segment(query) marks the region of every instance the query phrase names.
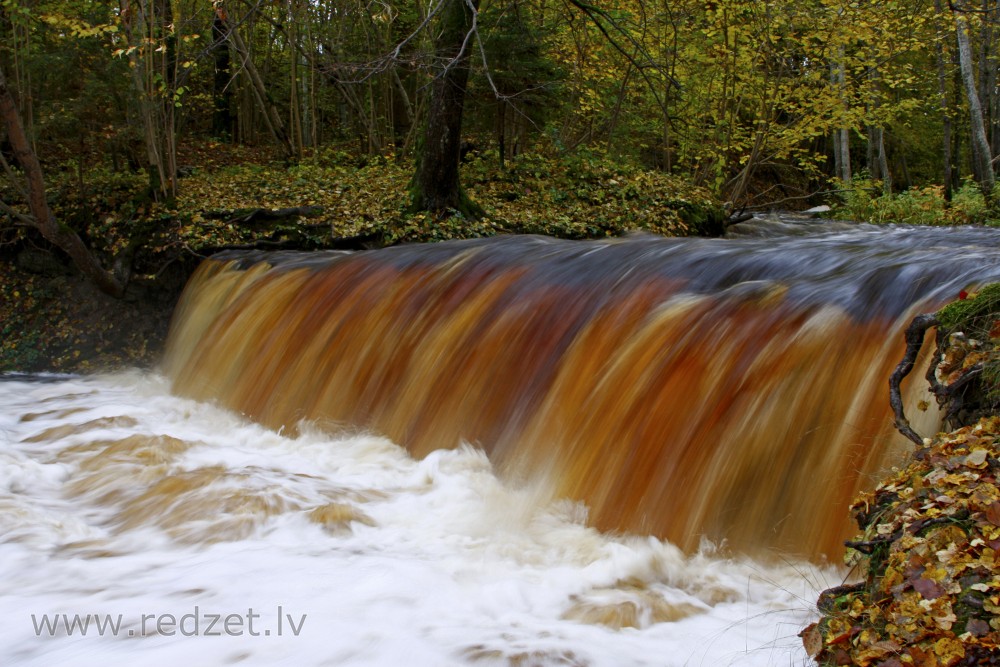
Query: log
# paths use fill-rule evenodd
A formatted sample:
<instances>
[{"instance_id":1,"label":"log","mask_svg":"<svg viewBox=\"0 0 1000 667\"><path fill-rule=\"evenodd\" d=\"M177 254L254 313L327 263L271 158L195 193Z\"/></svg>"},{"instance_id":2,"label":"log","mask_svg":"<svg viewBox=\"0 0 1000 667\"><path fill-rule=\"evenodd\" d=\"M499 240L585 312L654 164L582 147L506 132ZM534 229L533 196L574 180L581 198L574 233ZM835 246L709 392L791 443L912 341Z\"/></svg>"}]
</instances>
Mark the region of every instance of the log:
<instances>
[{"instance_id":1,"label":"log","mask_svg":"<svg viewBox=\"0 0 1000 667\"><path fill-rule=\"evenodd\" d=\"M321 247L328 250L367 250L384 245L380 234L363 234L354 236L334 238L323 243ZM303 249L302 241L295 239L278 240L270 239L261 239L249 244L233 244L213 247L208 254L212 254L226 250L299 250Z\"/></svg>"},{"instance_id":2,"label":"log","mask_svg":"<svg viewBox=\"0 0 1000 667\"><path fill-rule=\"evenodd\" d=\"M275 209L260 208L252 209L240 209L232 211L209 211L202 214L207 219L221 219L234 224L253 224L297 217L316 217L322 215L324 211L323 207L314 205L308 205Z\"/></svg>"}]
</instances>

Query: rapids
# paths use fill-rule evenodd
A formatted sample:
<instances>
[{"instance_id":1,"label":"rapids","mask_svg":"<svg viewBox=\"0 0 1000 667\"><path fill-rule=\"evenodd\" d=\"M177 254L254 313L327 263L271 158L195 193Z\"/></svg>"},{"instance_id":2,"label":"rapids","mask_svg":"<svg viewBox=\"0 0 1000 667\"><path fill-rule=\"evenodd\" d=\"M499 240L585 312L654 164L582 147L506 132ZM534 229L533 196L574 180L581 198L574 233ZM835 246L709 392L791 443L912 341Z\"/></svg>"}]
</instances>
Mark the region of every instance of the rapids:
<instances>
[{"instance_id":1,"label":"rapids","mask_svg":"<svg viewBox=\"0 0 1000 667\"><path fill-rule=\"evenodd\" d=\"M819 225L788 221L744 227L745 238L721 240L631 238L592 242L562 242L528 237L397 248L362 253L230 255L205 262L182 298L161 372L86 376L0 375L0 664L289 665L807 665L797 632L814 618L816 593L843 580L838 541L849 533L845 505L908 447L891 429L885 380L902 353L900 330L914 313L932 309L975 282L1000 278L1000 235L989 229L917 229ZM915 410L920 388L911 387L909 416L920 433L932 433L937 415Z\"/></svg>"},{"instance_id":2,"label":"rapids","mask_svg":"<svg viewBox=\"0 0 1000 667\"><path fill-rule=\"evenodd\" d=\"M316 666L580 665L616 667L627 665L776 665L804 659L797 631L812 619L817 590L839 582L842 573L801 563L768 564L701 553L686 556L676 546L648 537L613 537L584 526L581 507L551 500L543 489L505 484L496 477L482 452L469 447L436 451L419 460L384 438L367 435L337 437L304 428L296 437L283 436L211 405L170 395L165 378L132 373L110 376L0 378L0 662L21 667L137 665L157 666L234 664Z\"/></svg>"}]
</instances>

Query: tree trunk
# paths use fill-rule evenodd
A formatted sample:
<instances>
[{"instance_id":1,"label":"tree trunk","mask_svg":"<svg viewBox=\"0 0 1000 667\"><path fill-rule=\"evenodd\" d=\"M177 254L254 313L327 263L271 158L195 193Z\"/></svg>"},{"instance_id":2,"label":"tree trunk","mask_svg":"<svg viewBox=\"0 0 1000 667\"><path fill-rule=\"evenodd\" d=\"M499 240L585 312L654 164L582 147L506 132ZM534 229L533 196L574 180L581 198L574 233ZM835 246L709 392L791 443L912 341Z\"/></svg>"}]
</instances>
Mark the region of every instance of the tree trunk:
<instances>
[{"instance_id":1,"label":"tree trunk","mask_svg":"<svg viewBox=\"0 0 1000 667\"><path fill-rule=\"evenodd\" d=\"M439 215L453 209L470 218L480 218L484 212L466 196L460 184L459 173L462 121L466 89L469 76L469 63L479 0L446 0L439 21L439 34L435 41L436 60L446 63L433 82L424 136L419 152L417 169L411 185L411 211L425 210Z\"/></svg>"},{"instance_id":2,"label":"tree trunk","mask_svg":"<svg viewBox=\"0 0 1000 667\"><path fill-rule=\"evenodd\" d=\"M993 115L992 102L993 96L991 88L995 83L994 73L996 68L991 56L993 37L993 21L995 17L991 15L990 0L980 0L978 11L981 17L979 32L977 66L978 64L977 89L984 119L984 124L991 155L995 144L995 139L993 135Z\"/></svg>"},{"instance_id":3,"label":"tree trunk","mask_svg":"<svg viewBox=\"0 0 1000 667\"><path fill-rule=\"evenodd\" d=\"M176 163L172 136L173 126L165 105L173 109L172 88L172 73L169 66L171 48L168 38L170 19L161 13L169 7L169 3L146 1L132 3L120 2L122 22L129 46L130 69L142 119L143 133L147 156L150 198L160 201L171 201L176 195ZM162 59L157 58L158 51L163 54Z\"/></svg>"},{"instance_id":4,"label":"tree trunk","mask_svg":"<svg viewBox=\"0 0 1000 667\"><path fill-rule=\"evenodd\" d=\"M992 164L992 158L986 133L981 106L974 75L971 51L965 18L960 12L955 17L960 66L969 106L971 137L976 176L988 206L993 207L993 192L995 181Z\"/></svg>"},{"instance_id":5,"label":"tree trunk","mask_svg":"<svg viewBox=\"0 0 1000 667\"><path fill-rule=\"evenodd\" d=\"M174 181L173 174L168 173L163 142L163 127L162 108L158 103L154 80L155 74L153 44L157 37L152 30L157 18L152 16L153 8L152 2L120 2L122 23L129 46L129 61L133 87L139 103L139 112L142 118L143 141L146 147L146 158L149 181L149 198L158 201L170 200L172 194L171 187Z\"/></svg>"},{"instance_id":6,"label":"tree trunk","mask_svg":"<svg viewBox=\"0 0 1000 667\"><path fill-rule=\"evenodd\" d=\"M296 160L300 159L303 152L303 135L301 111L299 105L299 73L298 69L299 55L299 37L297 9L292 1L289 5L290 15L287 28L289 44L289 118L290 140Z\"/></svg>"},{"instance_id":7,"label":"tree trunk","mask_svg":"<svg viewBox=\"0 0 1000 667\"><path fill-rule=\"evenodd\" d=\"M885 147L883 120L880 113L882 89L881 84L881 72L876 68L872 68L867 75L872 83L872 90L870 106L870 111L874 118L875 124L870 126L868 132L869 141L868 152L869 169L874 178L881 180L884 194L889 195L892 191L892 178L888 163Z\"/></svg>"},{"instance_id":8,"label":"tree trunk","mask_svg":"<svg viewBox=\"0 0 1000 667\"><path fill-rule=\"evenodd\" d=\"M217 14L213 21L212 31L213 39L214 63L213 98L214 102L213 131L217 137L233 137L232 91L231 87L230 50L224 23Z\"/></svg>"},{"instance_id":9,"label":"tree trunk","mask_svg":"<svg viewBox=\"0 0 1000 667\"><path fill-rule=\"evenodd\" d=\"M498 157L499 169L504 172L505 169L507 147L506 146L506 109L507 101L499 98L496 102L497 107L496 130L496 134L498 150Z\"/></svg>"},{"instance_id":10,"label":"tree trunk","mask_svg":"<svg viewBox=\"0 0 1000 667\"><path fill-rule=\"evenodd\" d=\"M945 202L950 203L953 197L952 152L951 148L952 136L952 119L949 106L948 96L946 55L943 44L943 39L938 39L936 43L938 82L942 123L942 160ZM938 14L942 14L942 0L935 0L935 7Z\"/></svg>"},{"instance_id":11,"label":"tree trunk","mask_svg":"<svg viewBox=\"0 0 1000 667\"><path fill-rule=\"evenodd\" d=\"M32 215L23 219L40 231L44 238L66 252L82 273L103 291L115 297L122 297L126 284L104 268L85 245L77 233L70 228L57 222L47 203L43 173L37 157L32 149L19 114L16 103L8 87L4 74L0 69L0 113L7 131L7 135L15 156L24 173L27 184L28 204Z\"/></svg>"},{"instance_id":12,"label":"tree trunk","mask_svg":"<svg viewBox=\"0 0 1000 667\"><path fill-rule=\"evenodd\" d=\"M165 201L172 203L177 196L177 136L176 132L177 92L177 46L177 40L173 10L171 0L158 0L155 12L158 22L158 30L163 41L163 48L160 53L159 68L166 86L166 92L160 95L160 115L162 123L162 133L163 157L168 181L166 189L167 196Z\"/></svg>"},{"instance_id":13,"label":"tree trunk","mask_svg":"<svg viewBox=\"0 0 1000 667\"><path fill-rule=\"evenodd\" d=\"M997 93L998 79L997 67L995 66L997 53L997 36L996 25L1000 17L1000 7L996 1L988 2L984 0L984 5L988 18L984 23L990 26L983 36L988 36L984 61L987 63L985 75L985 86L987 93L984 103L986 110L988 133L992 155L1000 154L1000 97Z\"/></svg>"},{"instance_id":14,"label":"tree trunk","mask_svg":"<svg viewBox=\"0 0 1000 667\"><path fill-rule=\"evenodd\" d=\"M873 181L880 182L883 194L891 194L892 186L891 175L888 170L888 164L885 153L884 140L884 129L880 126L872 125L867 127L867 145L866 154L868 170Z\"/></svg>"},{"instance_id":15,"label":"tree trunk","mask_svg":"<svg viewBox=\"0 0 1000 667\"><path fill-rule=\"evenodd\" d=\"M834 130L835 160L835 170L838 177L846 186L851 183L852 177L849 142L850 136L850 130L845 127ZM846 82L843 47L838 50L839 60L833 67L833 77L840 95L843 108L847 113L849 104L846 98Z\"/></svg>"},{"instance_id":16,"label":"tree trunk","mask_svg":"<svg viewBox=\"0 0 1000 667\"><path fill-rule=\"evenodd\" d=\"M852 179L852 172L850 156L850 130L845 128L836 130L836 140L839 146L840 163L838 173L840 178L845 184L849 184Z\"/></svg>"},{"instance_id":17,"label":"tree trunk","mask_svg":"<svg viewBox=\"0 0 1000 667\"><path fill-rule=\"evenodd\" d=\"M893 184L886 153L883 127L879 126L873 128L874 150L874 158L882 183L884 194L891 194Z\"/></svg>"},{"instance_id":18,"label":"tree trunk","mask_svg":"<svg viewBox=\"0 0 1000 667\"><path fill-rule=\"evenodd\" d=\"M281 117L277 110L271 102L263 80L250 56L249 51L235 27L230 24L224 11L220 7L216 11L217 17L222 23L230 41L240 58L240 63L247 75L251 85L252 92L270 133L282 148L286 159L291 160L295 159L295 153Z\"/></svg>"}]
</instances>

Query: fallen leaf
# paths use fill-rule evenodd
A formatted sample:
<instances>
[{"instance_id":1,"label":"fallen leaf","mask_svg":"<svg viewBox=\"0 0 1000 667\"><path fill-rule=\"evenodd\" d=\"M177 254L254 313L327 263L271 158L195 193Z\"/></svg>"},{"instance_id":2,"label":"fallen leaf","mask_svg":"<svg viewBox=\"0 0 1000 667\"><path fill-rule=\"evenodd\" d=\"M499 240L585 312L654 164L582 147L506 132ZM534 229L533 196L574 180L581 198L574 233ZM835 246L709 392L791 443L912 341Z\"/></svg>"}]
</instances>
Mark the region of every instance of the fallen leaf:
<instances>
[{"instance_id":1,"label":"fallen leaf","mask_svg":"<svg viewBox=\"0 0 1000 667\"><path fill-rule=\"evenodd\" d=\"M968 467L978 468L985 467L988 453L986 449L976 449L966 456L965 462Z\"/></svg>"},{"instance_id":2,"label":"fallen leaf","mask_svg":"<svg viewBox=\"0 0 1000 667\"><path fill-rule=\"evenodd\" d=\"M944 589L936 582L932 580L921 577L911 581L914 589L924 598L928 600L934 600L944 594Z\"/></svg>"},{"instance_id":3,"label":"fallen leaf","mask_svg":"<svg viewBox=\"0 0 1000 667\"><path fill-rule=\"evenodd\" d=\"M988 623L980 619L972 618L967 621L965 628L966 631L976 637L980 637L990 632L990 627Z\"/></svg>"},{"instance_id":4,"label":"fallen leaf","mask_svg":"<svg viewBox=\"0 0 1000 667\"><path fill-rule=\"evenodd\" d=\"M804 648L809 657L814 658L823 650L823 638L817 623L812 623L803 630L799 635L802 639Z\"/></svg>"},{"instance_id":5,"label":"fallen leaf","mask_svg":"<svg viewBox=\"0 0 1000 667\"><path fill-rule=\"evenodd\" d=\"M956 663L960 660L965 657L965 649L962 643L956 639L944 637L935 642L933 647L934 653L939 657L939 662L943 665L951 665Z\"/></svg>"},{"instance_id":6,"label":"fallen leaf","mask_svg":"<svg viewBox=\"0 0 1000 667\"><path fill-rule=\"evenodd\" d=\"M1000 501L995 501L989 505L984 512L984 515L987 521L992 525L1000 527Z\"/></svg>"}]
</instances>

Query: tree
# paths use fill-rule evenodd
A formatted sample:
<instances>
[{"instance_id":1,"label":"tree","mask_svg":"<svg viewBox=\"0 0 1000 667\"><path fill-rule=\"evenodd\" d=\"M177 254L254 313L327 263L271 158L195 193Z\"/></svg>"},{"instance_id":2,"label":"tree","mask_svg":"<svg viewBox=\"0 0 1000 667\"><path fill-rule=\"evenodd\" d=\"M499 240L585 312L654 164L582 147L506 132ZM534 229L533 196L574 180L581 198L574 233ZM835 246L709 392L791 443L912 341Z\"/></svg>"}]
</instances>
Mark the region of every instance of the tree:
<instances>
[{"instance_id":1,"label":"tree","mask_svg":"<svg viewBox=\"0 0 1000 667\"><path fill-rule=\"evenodd\" d=\"M989 207L995 202L993 192L995 183L990 146L985 127L981 104L976 85L966 19L960 8L954 8L959 59L963 82L968 102L970 115L972 150L976 177Z\"/></svg>"},{"instance_id":2,"label":"tree","mask_svg":"<svg viewBox=\"0 0 1000 667\"><path fill-rule=\"evenodd\" d=\"M834 129L834 137L835 175L846 185L851 183L852 177L850 150L850 130L847 126ZM842 107L845 112L849 112L849 104L845 98L846 78L844 62L844 49L841 45L837 52L837 60L831 65L832 73L831 80L842 100Z\"/></svg>"},{"instance_id":3,"label":"tree","mask_svg":"<svg viewBox=\"0 0 1000 667\"><path fill-rule=\"evenodd\" d=\"M174 85L177 73L176 37L171 0L119 0L119 19L129 46L118 53L129 58L133 85L139 104L148 164L149 192L151 198L160 201L172 201L176 196L177 155L176 149Z\"/></svg>"},{"instance_id":4,"label":"tree","mask_svg":"<svg viewBox=\"0 0 1000 667\"><path fill-rule=\"evenodd\" d=\"M548 30L539 26L539 18L530 3L523 0L510 0L485 6L480 19L479 50L487 67L481 67L481 75L472 77L467 108L471 102L476 110L471 123L462 124L480 135L492 132L501 169L505 169L505 160L516 156L526 149L530 132L543 126L559 107L555 92L563 75L543 51Z\"/></svg>"},{"instance_id":5,"label":"tree","mask_svg":"<svg viewBox=\"0 0 1000 667\"><path fill-rule=\"evenodd\" d=\"M419 153L417 168L411 187L411 210L426 210L441 214L452 209L472 218L482 217L483 212L463 191L458 177L461 152L461 130L472 45L478 36L479 0L442 0L438 7L437 36L434 42L434 59L444 63L443 69L433 80L426 127ZM582 12L608 43L634 67L651 87L655 85L646 69L659 71L663 69L631 31L608 12L582 0L569 0L570 5ZM488 70L490 66L484 56L484 67Z\"/></svg>"},{"instance_id":6,"label":"tree","mask_svg":"<svg viewBox=\"0 0 1000 667\"><path fill-rule=\"evenodd\" d=\"M480 218L484 212L468 198L460 184L459 169L461 154L461 132L466 92L469 76L469 64L480 0L442 0L438 22L438 33L434 43L434 57L444 65L431 84L431 94L423 140L419 147L417 167L411 186L411 210L425 210L440 214L453 209L470 218Z\"/></svg>"},{"instance_id":7,"label":"tree","mask_svg":"<svg viewBox=\"0 0 1000 667\"><path fill-rule=\"evenodd\" d=\"M216 10L212 26L212 48L214 52L213 96L214 110L212 127L215 135L219 137L228 137L233 135L232 93L231 82L231 61L227 27L224 18L224 11L221 7Z\"/></svg>"},{"instance_id":8,"label":"tree","mask_svg":"<svg viewBox=\"0 0 1000 667\"><path fill-rule=\"evenodd\" d=\"M83 274L91 280L103 291L115 297L120 297L124 294L125 282L104 268L86 246L76 232L56 220L47 203L44 179L40 164L31 146L17 107L2 70L0 70L0 111L15 158L24 173L24 184L17 187L25 194L31 215L19 214L6 204L0 203L6 211L21 222L37 229L45 239L66 252ZM13 177L13 171L8 164L4 163L5 170Z\"/></svg>"},{"instance_id":9,"label":"tree","mask_svg":"<svg viewBox=\"0 0 1000 667\"><path fill-rule=\"evenodd\" d=\"M249 79L253 94L269 132L281 148L286 160L292 161L297 157L297 153L288 135L281 117L268 93L267 87L263 78L255 65L248 48L235 26L230 23L227 13L223 7L217 5L213 26L218 26L218 32L225 36L230 42L240 58L241 67Z\"/></svg>"},{"instance_id":10,"label":"tree","mask_svg":"<svg viewBox=\"0 0 1000 667\"><path fill-rule=\"evenodd\" d=\"M945 201L951 203L953 195L952 135L952 119L949 102L946 53L943 36L935 39L939 105L942 131L941 136L942 169ZM935 12L937 18L941 18L943 14L942 0L935 0ZM942 34L944 31L944 21L938 21L938 29Z\"/></svg>"}]
</instances>

